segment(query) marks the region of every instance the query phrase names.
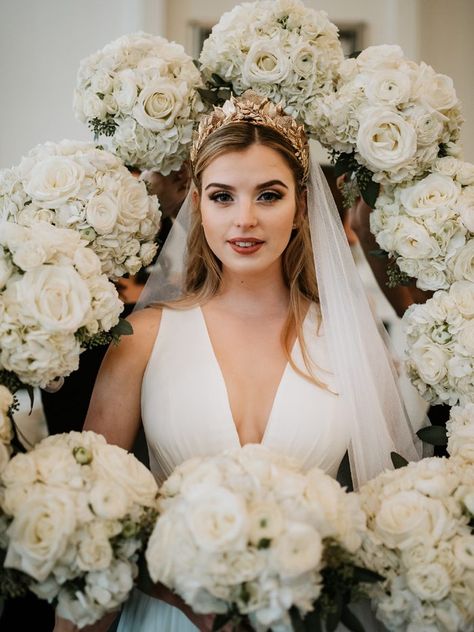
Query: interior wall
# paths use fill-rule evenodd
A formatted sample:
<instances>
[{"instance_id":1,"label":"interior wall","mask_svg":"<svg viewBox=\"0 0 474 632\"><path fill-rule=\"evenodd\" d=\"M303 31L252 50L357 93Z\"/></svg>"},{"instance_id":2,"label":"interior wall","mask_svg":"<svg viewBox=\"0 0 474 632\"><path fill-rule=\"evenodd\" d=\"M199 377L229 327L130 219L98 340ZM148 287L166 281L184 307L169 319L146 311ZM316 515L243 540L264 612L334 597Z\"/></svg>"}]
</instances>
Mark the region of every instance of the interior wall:
<instances>
[{"instance_id":1,"label":"interior wall","mask_svg":"<svg viewBox=\"0 0 474 632\"><path fill-rule=\"evenodd\" d=\"M10 2L0 0L0 168L12 166L34 145L49 140L57 141L64 138L90 140L92 136L86 126L74 119L72 107L72 98L77 70L81 59L101 48L110 41L126 33L142 30L165 35L165 0L15 0Z\"/></svg>"}]
</instances>

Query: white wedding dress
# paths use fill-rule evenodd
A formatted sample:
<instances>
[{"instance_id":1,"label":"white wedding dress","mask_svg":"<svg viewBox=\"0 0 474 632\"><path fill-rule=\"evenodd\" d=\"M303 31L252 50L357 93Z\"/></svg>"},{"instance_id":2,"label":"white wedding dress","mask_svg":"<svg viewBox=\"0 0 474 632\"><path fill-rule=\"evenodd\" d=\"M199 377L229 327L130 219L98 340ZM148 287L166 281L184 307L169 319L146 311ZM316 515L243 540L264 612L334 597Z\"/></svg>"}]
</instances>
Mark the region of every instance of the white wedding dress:
<instances>
[{"instance_id":1,"label":"white wedding dress","mask_svg":"<svg viewBox=\"0 0 474 632\"><path fill-rule=\"evenodd\" d=\"M224 379L210 340L201 307L196 307L185 311L164 309L160 327L143 379L141 402L143 423L148 444L151 469L159 483L163 482L179 464L192 457L212 455L240 445L239 439L232 415ZM262 442L268 448L295 458L301 462L306 470L316 465L334 477L350 441L350 412L344 409L343 400L331 391L317 387L299 375L287 364L277 390ZM135 590L123 610L117 632L197 632L196 628L181 611L163 602ZM308 312L304 324L305 340L312 360L320 370L317 375L336 392L337 387L327 354L323 329L318 330L319 310L314 304ZM296 364L304 370L300 346L297 340L292 351L292 357Z\"/></svg>"}]
</instances>

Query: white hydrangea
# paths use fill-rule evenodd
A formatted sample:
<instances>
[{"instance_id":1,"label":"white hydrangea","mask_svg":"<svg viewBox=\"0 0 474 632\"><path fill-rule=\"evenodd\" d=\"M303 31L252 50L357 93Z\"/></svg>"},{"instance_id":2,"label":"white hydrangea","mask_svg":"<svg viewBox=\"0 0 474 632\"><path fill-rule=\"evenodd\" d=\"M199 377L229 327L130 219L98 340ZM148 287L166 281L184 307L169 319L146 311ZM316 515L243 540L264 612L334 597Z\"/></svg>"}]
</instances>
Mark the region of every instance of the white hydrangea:
<instances>
[{"instance_id":1,"label":"white hydrangea","mask_svg":"<svg viewBox=\"0 0 474 632\"><path fill-rule=\"evenodd\" d=\"M150 523L156 511L157 486L150 471L123 449L106 443L103 437L88 431L63 434L43 440L28 453L13 457L3 472L3 509L7 518L5 567L18 569L31 577L30 589L41 598L58 601L58 614L81 627L95 622L125 601L132 589L137 572L136 562ZM106 464L120 472L119 479L110 474Z\"/></svg>"},{"instance_id":2,"label":"white hydrangea","mask_svg":"<svg viewBox=\"0 0 474 632\"><path fill-rule=\"evenodd\" d=\"M403 317L407 339L406 364L409 377L425 400L435 404L446 403L450 405L465 404L474 400L474 282L464 280L454 282L448 291L439 290L424 304L415 304L409 307Z\"/></svg>"},{"instance_id":3,"label":"white hydrangea","mask_svg":"<svg viewBox=\"0 0 474 632\"><path fill-rule=\"evenodd\" d=\"M153 168L165 175L180 167L189 154L193 126L204 108L197 89L201 86L200 74L182 46L158 36L150 35L142 32L122 36L95 53L82 60L78 72L74 98L74 109L76 117L93 128L99 124L109 126L109 133L101 137L101 141L127 165L141 170Z\"/></svg>"},{"instance_id":4,"label":"white hydrangea","mask_svg":"<svg viewBox=\"0 0 474 632\"><path fill-rule=\"evenodd\" d=\"M43 387L56 378L68 375L78 367L81 344L96 335L110 330L118 321L123 305L114 286L101 271L100 261L93 251L88 249L77 231L57 228L46 222L36 222L31 228L4 221L0 226L0 269L8 270L0 287L0 368L14 373L22 383Z\"/></svg>"},{"instance_id":5,"label":"white hydrangea","mask_svg":"<svg viewBox=\"0 0 474 632\"><path fill-rule=\"evenodd\" d=\"M417 286L423 290L447 289L454 281L465 280L474 282L474 165L451 157L446 157L437 160L431 173L423 178L396 185L386 185L378 198L374 210L370 216L371 229L380 247L395 258L400 269L417 280Z\"/></svg>"},{"instance_id":6,"label":"white hydrangea","mask_svg":"<svg viewBox=\"0 0 474 632\"><path fill-rule=\"evenodd\" d=\"M182 596L195 612L226 612L233 603L240 613L248 615L256 630L291 630L289 610L293 605L303 614L311 610L322 589L321 572L325 565L324 556L329 540L336 542L349 555L355 553L361 544L365 528L364 518L355 494L347 494L336 481L317 468L304 473L297 464L258 445L248 445L241 449L234 449L214 457L192 459L178 466L161 488L159 505L161 513L149 541L146 555L150 575L154 581L162 582Z\"/></svg>"},{"instance_id":7,"label":"white hydrangea","mask_svg":"<svg viewBox=\"0 0 474 632\"><path fill-rule=\"evenodd\" d=\"M383 473L362 487L359 493L362 506L366 514L368 530L360 552L360 561L385 577L385 581L373 585L370 590L375 614L391 632L404 632L408 630L437 630L441 632L471 629L474 623L474 609L472 598L474 583L474 537L469 523L473 517L474 506L469 507L469 497L474 495L474 465L455 458L448 459L435 457L416 462L397 470Z\"/></svg>"},{"instance_id":8,"label":"white hydrangea","mask_svg":"<svg viewBox=\"0 0 474 632\"><path fill-rule=\"evenodd\" d=\"M474 403L470 402L463 406L457 406L452 408L450 412L450 417L446 425L448 440L447 450L452 457L462 458L469 463L474 463ZM474 499L474 488L473 491L473 501Z\"/></svg>"},{"instance_id":9,"label":"white hydrangea","mask_svg":"<svg viewBox=\"0 0 474 632\"><path fill-rule=\"evenodd\" d=\"M145 184L134 177L115 155L98 148L92 143L65 140L58 143L49 142L36 147L13 169L0 171L0 219L26 226L33 226L37 221L48 222L59 227L77 231L81 238L99 257L103 272L113 281L127 273L135 274L138 268L150 264L150 256L142 257L140 249L143 244L155 249L154 238L158 230L161 213L156 196L148 196ZM24 259L38 258L38 253L31 252L30 247L25 245ZM0 266L0 288L2 283L3 270Z\"/></svg>"},{"instance_id":10,"label":"white hydrangea","mask_svg":"<svg viewBox=\"0 0 474 632\"><path fill-rule=\"evenodd\" d=\"M317 102L334 89L339 64L344 59L336 25L330 22L325 12L308 8L299 0L258 0L241 4L223 15L204 44L200 57L201 69L206 80L211 82L213 73L232 85L234 92L238 95L249 89L282 105L286 112L305 125L308 131L318 135L319 125Z\"/></svg>"},{"instance_id":11,"label":"white hydrangea","mask_svg":"<svg viewBox=\"0 0 474 632\"><path fill-rule=\"evenodd\" d=\"M438 157L442 144L446 153L456 154L462 120L459 103L451 78L438 73L425 63L418 64L406 58L401 48L395 45L368 46L356 59L347 59L340 66L337 88L318 101L319 138L323 145L339 154L353 154L357 162L372 172L373 181L386 185L397 183L424 175Z\"/></svg>"}]
</instances>

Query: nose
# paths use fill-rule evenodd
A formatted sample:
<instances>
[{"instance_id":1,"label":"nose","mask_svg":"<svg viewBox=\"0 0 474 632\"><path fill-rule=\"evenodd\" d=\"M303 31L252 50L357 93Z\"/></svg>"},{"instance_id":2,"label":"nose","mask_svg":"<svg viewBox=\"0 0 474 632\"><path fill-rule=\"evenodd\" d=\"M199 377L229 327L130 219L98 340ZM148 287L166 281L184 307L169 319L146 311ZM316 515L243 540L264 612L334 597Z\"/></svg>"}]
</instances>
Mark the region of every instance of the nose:
<instances>
[{"instance_id":1,"label":"nose","mask_svg":"<svg viewBox=\"0 0 474 632\"><path fill-rule=\"evenodd\" d=\"M255 226L257 222L256 210L252 201L250 200L241 200L238 205L236 209L236 213L234 221L235 226L242 228L251 228Z\"/></svg>"}]
</instances>

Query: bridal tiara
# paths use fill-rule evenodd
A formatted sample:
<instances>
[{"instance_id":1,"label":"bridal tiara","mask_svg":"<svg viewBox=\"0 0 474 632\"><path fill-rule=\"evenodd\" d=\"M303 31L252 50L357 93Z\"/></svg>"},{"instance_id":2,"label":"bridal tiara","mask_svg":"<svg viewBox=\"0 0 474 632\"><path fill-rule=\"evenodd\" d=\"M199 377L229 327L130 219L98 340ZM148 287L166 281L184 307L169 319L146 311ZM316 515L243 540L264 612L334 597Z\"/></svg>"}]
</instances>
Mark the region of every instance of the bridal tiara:
<instances>
[{"instance_id":1,"label":"bridal tiara","mask_svg":"<svg viewBox=\"0 0 474 632\"><path fill-rule=\"evenodd\" d=\"M244 94L237 98L233 96L220 107L215 107L211 113L201 119L191 150L191 163L195 163L197 155L204 141L216 130L233 123L246 122L258 126L264 126L274 130L290 142L295 152L295 157L301 165L304 173L303 181L307 180L309 172L309 144L303 126L297 123L293 117L286 114L281 106L261 97L252 91L248 90Z\"/></svg>"}]
</instances>

